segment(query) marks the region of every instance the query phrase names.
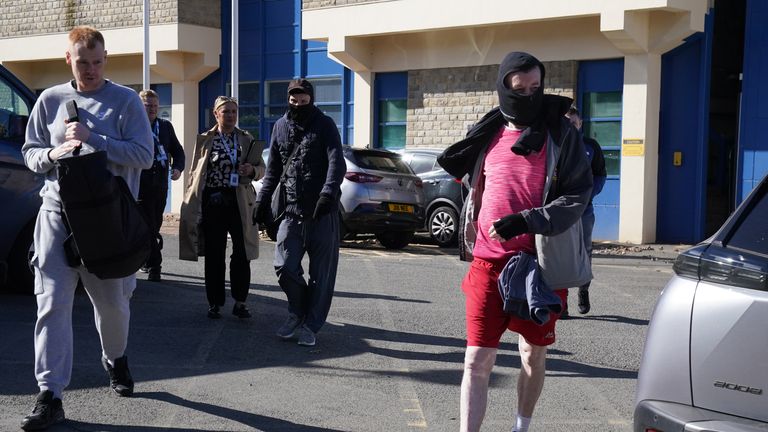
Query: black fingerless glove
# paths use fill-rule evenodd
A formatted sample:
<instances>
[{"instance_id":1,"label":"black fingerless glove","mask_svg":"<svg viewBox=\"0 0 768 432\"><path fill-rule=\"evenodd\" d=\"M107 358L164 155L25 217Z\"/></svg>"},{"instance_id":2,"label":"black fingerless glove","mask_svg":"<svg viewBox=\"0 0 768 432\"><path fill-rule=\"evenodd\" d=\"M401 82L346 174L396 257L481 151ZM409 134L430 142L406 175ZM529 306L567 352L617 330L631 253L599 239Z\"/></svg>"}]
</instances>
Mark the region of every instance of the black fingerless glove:
<instances>
[{"instance_id":1,"label":"black fingerless glove","mask_svg":"<svg viewBox=\"0 0 768 432\"><path fill-rule=\"evenodd\" d=\"M332 198L326 194L320 194L319 198L316 204L313 215L313 219L317 219L330 212L333 202Z\"/></svg>"},{"instance_id":2,"label":"black fingerless glove","mask_svg":"<svg viewBox=\"0 0 768 432\"><path fill-rule=\"evenodd\" d=\"M528 226L523 216L519 213L515 213L504 217L493 223L493 225L496 231L503 239L508 240L514 237L528 232Z\"/></svg>"}]
</instances>

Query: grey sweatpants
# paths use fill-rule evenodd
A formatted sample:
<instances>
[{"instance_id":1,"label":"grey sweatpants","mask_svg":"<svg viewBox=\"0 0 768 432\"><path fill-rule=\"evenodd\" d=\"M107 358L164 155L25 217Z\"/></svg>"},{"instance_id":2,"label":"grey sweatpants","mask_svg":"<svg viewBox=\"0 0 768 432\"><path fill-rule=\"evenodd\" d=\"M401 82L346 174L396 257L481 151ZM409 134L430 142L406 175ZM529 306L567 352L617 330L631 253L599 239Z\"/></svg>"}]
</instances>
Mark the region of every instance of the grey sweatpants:
<instances>
[{"instance_id":1,"label":"grey sweatpants","mask_svg":"<svg viewBox=\"0 0 768 432\"><path fill-rule=\"evenodd\" d=\"M277 235L274 264L279 284L287 297L290 312L303 319L306 326L317 333L325 323L332 303L339 257L339 220L338 213L334 211L315 220L300 220L288 214L281 223ZM301 261L306 252L309 257L309 281L305 280Z\"/></svg>"},{"instance_id":2,"label":"grey sweatpants","mask_svg":"<svg viewBox=\"0 0 768 432\"><path fill-rule=\"evenodd\" d=\"M111 361L123 356L126 349L130 317L129 302L136 285L136 279L133 275L125 278L101 280L81 267L74 268L67 265L63 244L67 234L60 213L47 210L39 210L34 235L35 253L32 260L35 273L35 291L38 306L35 330L35 373L39 388L43 390L51 390L55 396L61 398L63 389L69 384L71 378L73 347L72 312L77 280L81 279L93 306L95 323L101 342L103 356Z\"/></svg>"}]
</instances>

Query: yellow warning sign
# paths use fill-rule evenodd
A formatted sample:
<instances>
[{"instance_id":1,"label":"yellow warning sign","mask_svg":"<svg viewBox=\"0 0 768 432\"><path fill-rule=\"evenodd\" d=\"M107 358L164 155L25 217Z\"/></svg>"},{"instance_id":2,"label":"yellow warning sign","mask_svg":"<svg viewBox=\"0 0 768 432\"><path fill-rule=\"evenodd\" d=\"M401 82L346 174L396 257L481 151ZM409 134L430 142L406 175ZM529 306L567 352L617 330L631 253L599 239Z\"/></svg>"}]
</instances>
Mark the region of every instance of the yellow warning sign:
<instances>
[{"instance_id":1,"label":"yellow warning sign","mask_svg":"<svg viewBox=\"0 0 768 432\"><path fill-rule=\"evenodd\" d=\"M622 152L622 156L644 156L644 140L639 138L629 138L623 139Z\"/></svg>"}]
</instances>

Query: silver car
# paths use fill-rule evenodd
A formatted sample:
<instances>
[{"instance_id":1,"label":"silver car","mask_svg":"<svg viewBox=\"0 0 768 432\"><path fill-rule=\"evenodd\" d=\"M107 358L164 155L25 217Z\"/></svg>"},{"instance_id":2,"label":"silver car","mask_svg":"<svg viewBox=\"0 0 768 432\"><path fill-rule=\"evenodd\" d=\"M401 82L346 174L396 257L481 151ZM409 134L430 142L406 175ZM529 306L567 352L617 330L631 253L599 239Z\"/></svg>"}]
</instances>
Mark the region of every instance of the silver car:
<instances>
[{"instance_id":1,"label":"silver car","mask_svg":"<svg viewBox=\"0 0 768 432\"><path fill-rule=\"evenodd\" d=\"M384 150L357 148L344 145L343 149L347 167L347 172L341 187L341 206L342 228L347 234L372 233L386 249L400 249L408 245L413 238L416 230L423 226L424 212L424 197L422 181L402 159L400 154Z\"/></svg>"},{"instance_id":2,"label":"silver car","mask_svg":"<svg viewBox=\"0 0 768 432\"><path fill-rule=\"evenodd\" d=\"M725 432L768 431L768 287L768 176L752 192L714 236L704 242L680 254L674 265L675 274L663 291L657 302L649 326L638 379L634 420L634 432L702 431Z\"/></svg>"},{"instance_id":3,"label":"silver car","mask_svg":"<svg viewBox=\"0 0 768 432\"><path fill-rule=\"evenodd\" d=\"M385 150L358 148L344 145L343 149L347 170L341 186L340 214L342 238L351 238L358 234L374 234L376 238L386 249L401 249L408 245L413 238L415 231L424 225L424 195L422 181L401 158L399 154ZM273 241L276 237L277 225L266 227L266 232ZM262 183L259 179L254 185L258 194ZM269 150L265 149L263 155L265 162L268 160Z\"/></svg>"}]
</instances>

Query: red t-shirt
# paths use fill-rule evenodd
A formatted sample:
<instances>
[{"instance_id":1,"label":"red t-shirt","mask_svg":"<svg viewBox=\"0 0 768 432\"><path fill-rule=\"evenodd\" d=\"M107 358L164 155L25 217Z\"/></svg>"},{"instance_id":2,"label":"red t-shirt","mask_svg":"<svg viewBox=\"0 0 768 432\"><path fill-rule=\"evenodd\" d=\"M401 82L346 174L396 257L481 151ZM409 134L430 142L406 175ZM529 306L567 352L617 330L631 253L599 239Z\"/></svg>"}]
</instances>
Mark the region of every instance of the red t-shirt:
<instances>
[{"instance_id":1,"label":"red t-shirt","mask_svg":"<svg viewBox=\"0 0 768 432\"><path fill-rule=\"evenodd\" d=\"M478 230L473 256L492 262L506 262L510 257L519 252L535 253L534 234L524 234L502 242L488 238L488 230L497 219L523 210L541 207L546 176L546 146L543 146L541 151L524 156L517 155L510 150L523 131L504 126L492 141L485 159L483 169L485 184L480 211L478 217Z\"/></svg>"}]
</instances>

